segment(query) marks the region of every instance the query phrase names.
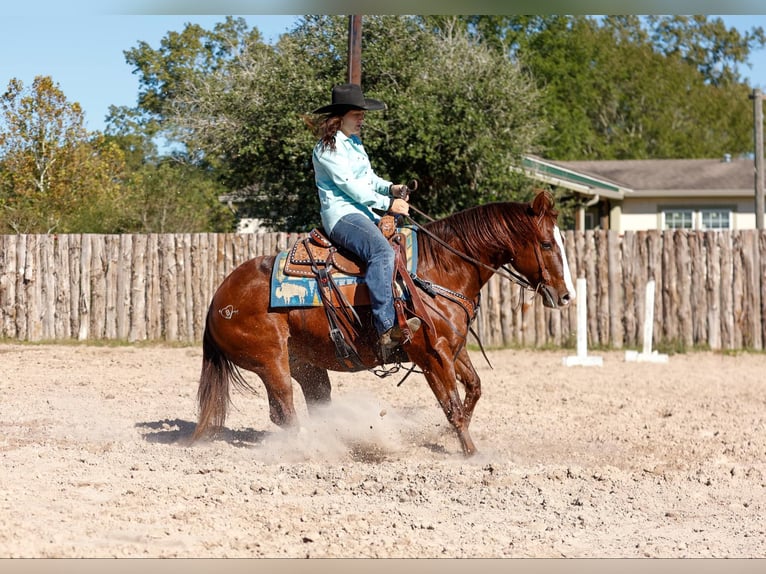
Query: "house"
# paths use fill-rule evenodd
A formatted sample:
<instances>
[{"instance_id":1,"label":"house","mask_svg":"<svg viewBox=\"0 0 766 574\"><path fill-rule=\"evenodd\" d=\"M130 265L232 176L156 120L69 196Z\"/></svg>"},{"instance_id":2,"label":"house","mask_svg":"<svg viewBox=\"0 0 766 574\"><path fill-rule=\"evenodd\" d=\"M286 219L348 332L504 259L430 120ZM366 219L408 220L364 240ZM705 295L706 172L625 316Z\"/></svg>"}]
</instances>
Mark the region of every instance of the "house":
<instances>
[{"instance_id":1,"label":"house","mask_svg":"<svg viewBox=\"0 0 766 574\"><path fill-rule=\"evenodd\" d=\"M263 225L263 220L259 218L250 217L250 198L249 194L253 192L252 190L258 188L245 188L231 193L225 194L218 197L219 202L227 204L227 206L237 218L237 225L236 232L249 234L261 232L267 232L271 231Z\"/></svg>"},{"instance_id":2,"label":"house","mask_svg":"<svg viewBox=\"0 0 766 574\"><path fill-rule=\"evenodd\" d=\"M599 161L550 161L532 155L523 157L523 169L528 176L552 186L565 189L583 199L576 218L575 229L612 229L621 233L628 230L667 229L707 230L712 229L752 229L756 228L755 209L755 163L753 159L724 157L720 159L617 160Z\"/></svg>"}]
</instances>

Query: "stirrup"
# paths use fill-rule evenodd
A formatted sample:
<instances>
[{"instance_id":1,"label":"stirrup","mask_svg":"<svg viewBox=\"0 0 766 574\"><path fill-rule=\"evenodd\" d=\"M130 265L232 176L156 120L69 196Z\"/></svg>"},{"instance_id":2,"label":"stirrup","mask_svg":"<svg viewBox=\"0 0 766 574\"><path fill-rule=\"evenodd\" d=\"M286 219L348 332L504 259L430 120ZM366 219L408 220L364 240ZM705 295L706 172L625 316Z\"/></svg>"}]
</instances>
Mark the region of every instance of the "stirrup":
<instances>
[{"instance_id":1,"label":"stirrup","mask_svg":"<svg viewBox=\"0 0 766 574\"><path fill-rule=\"evenodd\" d=\"M387 351L393 350L400 345L403 334L402 330L397 323L390 329L381 335L379 343L382 350ZM421 326L421 320L417 317L412 317L406 320L410 333L414 334Z\"/></svg>"}]
</instances>

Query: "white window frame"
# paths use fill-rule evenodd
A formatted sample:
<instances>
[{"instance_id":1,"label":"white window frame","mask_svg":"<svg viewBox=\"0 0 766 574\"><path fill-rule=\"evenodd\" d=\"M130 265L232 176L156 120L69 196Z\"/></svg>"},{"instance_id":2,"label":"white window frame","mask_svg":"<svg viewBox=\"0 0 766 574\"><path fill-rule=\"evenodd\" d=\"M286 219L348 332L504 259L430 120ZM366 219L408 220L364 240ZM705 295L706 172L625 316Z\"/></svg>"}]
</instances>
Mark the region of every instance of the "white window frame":
<instances>
[{"instance_id":1,"label":"white window frame","mask_svg":"<svg viewBox=\"0 0 766 574\"><path fill-rule=\"evenodd\" d=\"M728 208L725 207L721 208L706 208L700 210L700 221L699 230L728 230L732 229L732 210ZM726 217L721 217L721 221L725 218L726 223L726 227L718 226L709 226L705 224L705 214L716 214Z\"/></svg>"},{"instance_id":2,"label":"white window frame","mask_svg":"<svg viewBox=\"0 0 766 574\"><path fill-rule=\"evenodd\" d=\"M662 208L662 229L665 230L690 229L691 230L695 228L695 213L693 209L689 208ZM688 215L689 226L675 226L671 227L668 222L668 214L679 214ZM684 218L684 223L686 222L686 218Z\"/></svg>"},{"instance_id":3,"label":"white window frame","mask_svg":"<svg viewBox=\"0 0 766 574\"><path fill-rule=\"evenodd\" d=\"M734 209L729 206L710 206L706 207L696 206L663 206L660 207L661 219L661 230L667 230L684 229L688 230L703 231L729 230L733 229L734 215ZM668 215L672 213L680 213L689 214L691 222L691 227L669 227L668 222ZM704 224L705 214L713 214L714 212L723 216L719 219L727 223L727 227L709 227Z\"/></svg>"}]
</instances>

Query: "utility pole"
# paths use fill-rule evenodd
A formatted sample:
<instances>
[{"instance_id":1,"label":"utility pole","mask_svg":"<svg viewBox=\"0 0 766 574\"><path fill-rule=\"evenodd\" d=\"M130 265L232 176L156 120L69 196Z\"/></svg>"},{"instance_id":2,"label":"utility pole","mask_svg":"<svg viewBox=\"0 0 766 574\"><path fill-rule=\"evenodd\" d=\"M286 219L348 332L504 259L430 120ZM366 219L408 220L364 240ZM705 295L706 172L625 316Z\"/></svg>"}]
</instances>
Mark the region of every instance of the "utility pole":
<instances>
[{"instance_id":1,"label":"utility pole","mask_svg":"<svg viewBox=\"0 0 766 574\"><path fill-rule=\"evenodd\" d=\"M362 15L353 15L349 17L349 31L348 35L349 39L348 48L348 79L349 83L361 85L361 25Z\"/></svg>"},{"instance_id":2,"label":"utility pole","mask_svg":"<svg viewBox=\"0 0 766 574\"><path fill-rule=\"evenodd\" d=\"M764 230L764 173L763 169L764 159L763 109L762 105L763 97L761 90L756 88L750 97L754 103L754 132L755 148L754 152L755 174L755 213L756 229L760 230Z\"/></svg>"}]
</instances>

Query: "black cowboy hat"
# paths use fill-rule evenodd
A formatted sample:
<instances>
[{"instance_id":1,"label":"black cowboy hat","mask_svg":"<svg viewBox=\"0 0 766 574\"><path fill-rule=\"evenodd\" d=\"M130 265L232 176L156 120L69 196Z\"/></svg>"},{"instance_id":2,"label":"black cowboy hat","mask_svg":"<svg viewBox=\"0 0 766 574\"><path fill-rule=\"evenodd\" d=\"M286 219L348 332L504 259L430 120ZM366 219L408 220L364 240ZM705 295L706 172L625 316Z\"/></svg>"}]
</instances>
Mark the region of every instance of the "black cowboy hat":
<instances>
[{"instance_id":1,"label":"black cowboy hat","mask_svg":"<svg viewBox=\"0 0 766 574\"><path fill-rule=\"evenodd\" d=\"M361 88L358 84L337 84L332 89L332 103L321 107L312 112L316 114L336 112L340 111L353 109L369 111L380 110L386 109L386 104L381 101L373 99L364 98Z\"/></svg>"}]
</instances>

